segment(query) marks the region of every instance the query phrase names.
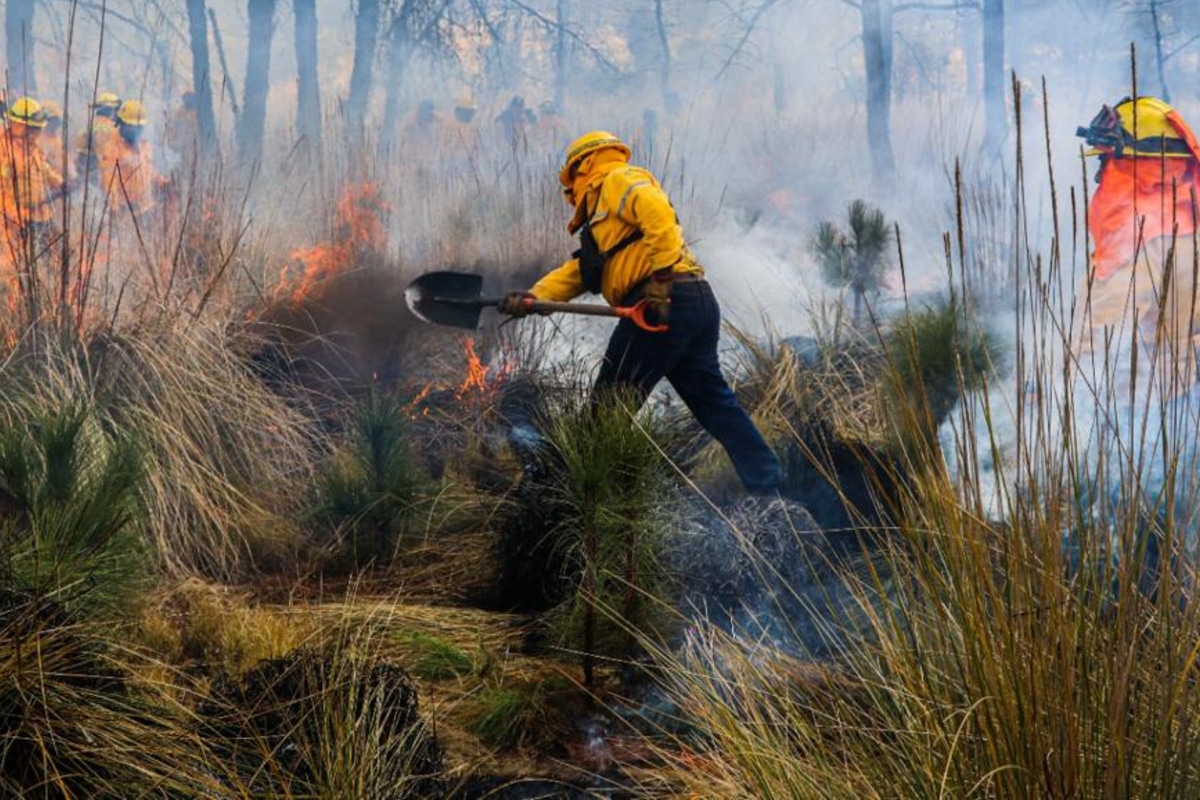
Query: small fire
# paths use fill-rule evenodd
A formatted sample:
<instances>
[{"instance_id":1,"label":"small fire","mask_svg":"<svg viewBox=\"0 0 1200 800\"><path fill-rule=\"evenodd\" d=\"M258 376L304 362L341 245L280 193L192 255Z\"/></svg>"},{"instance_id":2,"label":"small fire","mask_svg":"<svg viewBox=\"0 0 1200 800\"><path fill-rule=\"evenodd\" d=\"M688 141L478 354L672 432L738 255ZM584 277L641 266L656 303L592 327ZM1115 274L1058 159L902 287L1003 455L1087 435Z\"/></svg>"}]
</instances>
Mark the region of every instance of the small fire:
<instances>
[{"instance_id":1,"label":"small fire","mask_svg":"<svg viewBox=\"0 0 1200 800\"><path fill-rule=\"evenodd\" d=\"M457 395L461 398L473 391L484 391L488 389L487 378L490 369L483 364L476 351L474 340L469 337L464 337L464 349L467 359L467 375L457 391Z\"/></svg>"},{"instance_id":2,"label":"small fire","mask_svg":"<svg viewBox=\"0 0 1200 800\"><path fill-rule=\"evenodd\" d=\"M495 367L484 364L477 351L475 340L470 337L463 337L461 347L466 360L466 373L461 383L453 389L444 382L433 381L424 385L406 406L406 410L412 419L430 415L431 408L437 413L452 410L446 402L451 396L456 401L455 410L465 407L486 408L490 399L494 397L510 370L503 366Z\"/></svg>"},{"instance_id":3,"label":"small fire","mask_svg":"<svg viewBox=\"0 0 1200 800\"><path fill-rule=\"evenodd\" d=\"M427 407L421 408L422 402L434 391L435 387L434 383L429 383L424 386L410 402L407 407L408 415L414 419L418 416L418 408L421 416L427 416L429 411Z\"/></svg>"},{"instance_id":4,"label":"small fire","mask_svg":"<svg viewBox=\"0 0 1200 800\"><path fill-rule=\"evenodd\" d=\"M288 264L282 268L275 299L285 299L294 304L320 297L328 281L355 265L363 256L382 252L387 246L387 234L384 219L391 208L382 198L376 186L370 183L348 185L337 205L332 239L328 242L292 251Z\"/></svg>"}]
</instances>

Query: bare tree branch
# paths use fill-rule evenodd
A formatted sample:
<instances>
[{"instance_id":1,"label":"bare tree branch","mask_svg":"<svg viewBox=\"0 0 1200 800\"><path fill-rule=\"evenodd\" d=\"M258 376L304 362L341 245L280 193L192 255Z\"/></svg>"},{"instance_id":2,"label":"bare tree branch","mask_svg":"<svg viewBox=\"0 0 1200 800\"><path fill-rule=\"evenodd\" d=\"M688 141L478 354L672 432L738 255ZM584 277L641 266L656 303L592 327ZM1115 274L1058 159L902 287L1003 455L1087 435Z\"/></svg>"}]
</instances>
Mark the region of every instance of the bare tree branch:
<instances>
[{"instance_id":1,"label":"bare tree branch","mask_svg":"<svg viewBox=\"0 0 1200 800\"><path fill-rule=\"evenodd\" d=\"M714 76L714 80L719 80L731 66L746 44L756 28L760 20L767 10L776 4L779 0L766 0L757 9L750 20L746 25L742 36L722 66Z\"/></svg>"},{"instance_id":2,"label":"bare tree branch","mask_svg":"<svg viewBox=\"0 0 1200 800\"><path fill-rule=\"evenodd\" d=\"M207 10L211 25L213 38L223 73L223 84L229 88L228 92L223 91L222 94L227 94L235 120L240 116L240 109L237 97L236 87L229 69L222 38L214 9L210 7Z\"/></svg>"},{"instance_id":3,"label":"bare tree branch","mask_svg":"<svg viewBox=\"0 0 1200 800\"><path fill-rule=\"evenodd\" d=\"M595 57L598 63L606 69L616 74L620 74L621 70L600 51L583 37L568 26L564 28L567 35ZM541 24L549 31L556 31L557 23L519 0L506 0L513 5L523 11ZM769 0L769 2L776 2L776 0Z\"/></svg>"},{"instance_id":4,"label":"bare tree branch","mask_svg":"<svg viewBox=\"0 0 1200 800\"><path fill-rule=\"evenodd\" d=\"M915 10L928 11L955 11L967 9L972 10L977 10L981 8L980 3L968 0L965 2L955 2L947 4L943 4L920 2L903 3L892 7L893 14L902 12Z\"/></svg>"},{"instance_id":5,"label":"bare tree branch","mask_svg":"<svg viewBox=\"0 0 1200 800\"><path fill-rule=\"evenodd\" d=\"M916 2L903 3L892 7L892 14L915 10L926 11L945 11L978 10L982 7L978 0L955 0L948 3ZM861 3L854 0L840 0L844 4L861 11Z\"/></svg>"},{"instance_id":6,"label":"bare tree branch","mask_svg":"<svg viewBox=\"0 0 1200 800\"><path fill-rule=\"evenodd\" d=\"M1168 61L1175 56L1188 49L1191 45L1200 40L1200 34L1197 34L1173 49L1163 57L1164 62Z\"/></svg>"},{"instance_id":7,"label":"bare tree branch","mask_svg":"<svg viewBox=\"0 0 1200 800\"><path fill-rule=\"evenodd\" d=\"M493 23L483 7L480 0L470 0L470 4L487 30L490 37L497 43L504 43L504 38L502 33Z\"/></svg>"}]
</instances>

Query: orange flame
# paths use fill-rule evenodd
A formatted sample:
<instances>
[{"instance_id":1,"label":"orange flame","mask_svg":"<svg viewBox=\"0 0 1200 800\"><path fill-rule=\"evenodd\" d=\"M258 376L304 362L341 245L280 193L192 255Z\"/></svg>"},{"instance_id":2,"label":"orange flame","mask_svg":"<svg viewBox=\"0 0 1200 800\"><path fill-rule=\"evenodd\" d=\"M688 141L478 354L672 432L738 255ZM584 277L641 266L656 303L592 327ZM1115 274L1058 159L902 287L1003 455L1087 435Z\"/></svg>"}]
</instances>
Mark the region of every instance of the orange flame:
<instances>
[{"instance_id":1,"label":"orange flame","mask_svg":"<svg viewBox=\"0 0 1200 800\"><path fill-rule=\"evenodd\" d=\"M390 211L390 206L383 200L375 184L363 183L347 187L337 205L332 238L329 242L295 250L290 254L289 262L281 271L276 297L297 304L307 299L320 298L328 281L349 269L365 255L380 253L386 248L387 236L384 218Z\"/></svg>"},{"instance_id":2,"label":"orange flame","mask_svg":"<svg viewBox=\"0 0 1200 800\"><path fill-rule=\"evenodd\" d=\"M473 391L484 391L488 389L487 378L490 369L483 364L476 351L474 340L469 337L464 337L464 348L467 359L467 373L463 382L457 390L457 394L460 398Z\"/></svg>"},{"instance_id":3,"label":"orange flame","mask_svg":"<svg viewBox=\"0 0 1200 800\"><path fill-rule=\"evenodd\" d=\"M474 338L464 337L462 341L463 352L466 358L466 374L460 385L451 390L444 383L432 382L425 384L405 407L411 419L430 415L430 408L425 405L425 401L436 392L446 392L453 391L455 399L470 404L486 405L487 401L495 394L510 370L504 367L495 368L484 364L478 354ZM439 404L434 402L435 409Z\"/></svg>"}]
</instances>

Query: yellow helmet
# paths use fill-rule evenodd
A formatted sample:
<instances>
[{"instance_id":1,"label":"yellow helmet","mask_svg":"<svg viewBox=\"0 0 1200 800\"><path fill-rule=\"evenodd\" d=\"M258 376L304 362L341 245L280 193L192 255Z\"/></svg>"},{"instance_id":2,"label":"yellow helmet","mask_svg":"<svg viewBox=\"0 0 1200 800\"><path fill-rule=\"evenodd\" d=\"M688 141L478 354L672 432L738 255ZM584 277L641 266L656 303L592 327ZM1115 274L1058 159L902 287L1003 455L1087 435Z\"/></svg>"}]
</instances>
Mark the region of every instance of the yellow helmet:
<instances>
[{"instance_id":1,"label":"yellow helmet","mask_svg":"<svg viewBox=\"0 0 1200 800\"><path fill-rule=\"evenodd\" d=\"M1084 155L1114 155L1118 158L1144 156L1174 158L1195 158L1193 133L1169 104L1155 97L1140 97L1136 99L1126 98L1112 108L1104 106L1087 128L1079 128L1077 134L1092 146Z\"/></svg>"},{"instance_id":2,"label":"yellow helmet","mask_svg":"<svg viewBox=\"0 0 1200 800\"><path fill-rule=\"evenodd\" d=\"M574 178L573 172L582 160L592 153L605 149L616 149L621 151L627 160L631 154L631 149L615 135L609 132L596 130L586 133L575 140L569 147L559 176L561 184L565 187L570 185Z\"/></svg>"},{"instance_id":3,"label":"yellow helmet","mask_svg":"<svg viewBox=\"0 0 1200 800\"><path fill-rule=\"evenodd\" d=\"M456 106L460 108L469 109L475 109L475 103L470 92L465 91L458 95L456 102Z\"/></svg>"},{"instance_id":4,"label":"yellow helmet","mask_svg":"<svg viewBox=\"0 0 1200 800\"><path fill-rule=\"evenodd\" d=\"M39 129L45 127L46 119L41 104L32 98L22 97L11 104L8 109L7 116L10 121L16 123Z\"/></svg>"},{"instance_id":5,"label":"yellow helmet","mask_svg":"<svg viewBox=\"0 0 1200 800\"><path fill-rule=\"evenodd\" d=\"M46 100L42 102L42 111L47 121L58 120L62 120L63 116L63 109L58 103L52 100Z\"/></svg>"},{"instance_id":6,"label":"yellow helmet","mask_svg":"<svg viewBox=\"0 0 1200 800\"><path fill-rule=\"evenodd\" d=\"M94 108L99 108L116 109L122 104L119 96L112 92L100 92L97 96L93 105Z\"/></svg>"},{"instance_id":7,"label":"yellow helmet","mask_svg":"<svg viewBox=\"0 0 1200 800\"><path fill-rule=\"evenodd\" d=\"M117 120L125 125L136 126L144 126L148 121L141 103L136 100L126 100L120 107L116 115Z\"/></svg>"}]
</instances>

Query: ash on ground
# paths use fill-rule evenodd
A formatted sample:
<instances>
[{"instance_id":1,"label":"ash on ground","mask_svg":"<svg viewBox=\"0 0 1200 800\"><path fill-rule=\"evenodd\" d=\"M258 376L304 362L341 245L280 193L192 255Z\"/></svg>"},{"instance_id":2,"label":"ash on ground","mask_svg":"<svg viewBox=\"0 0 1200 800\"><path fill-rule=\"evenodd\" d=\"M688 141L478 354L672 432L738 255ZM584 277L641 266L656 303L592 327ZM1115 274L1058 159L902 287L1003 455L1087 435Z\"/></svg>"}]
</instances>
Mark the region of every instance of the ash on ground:
<instances>
[{"instance_id":1,"label":"ash on ground","mask_svg":"<svg viewBox=\"0 0 1200 800\"><path fill-rule=\"evenodd\" d=\"M824 658L836 649L843 614L854 603L847 579L867 545L853 530L823 531L801 503L783 498L742 497L717 507L698 497L685 512L679 534L673 537L665 555L665 564L679 578L678 607L690 622L685 626L684 639L704 625L712 625L745 641L766 643L803 658Z\"/></svg>"}]
</instances>

